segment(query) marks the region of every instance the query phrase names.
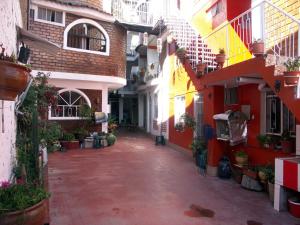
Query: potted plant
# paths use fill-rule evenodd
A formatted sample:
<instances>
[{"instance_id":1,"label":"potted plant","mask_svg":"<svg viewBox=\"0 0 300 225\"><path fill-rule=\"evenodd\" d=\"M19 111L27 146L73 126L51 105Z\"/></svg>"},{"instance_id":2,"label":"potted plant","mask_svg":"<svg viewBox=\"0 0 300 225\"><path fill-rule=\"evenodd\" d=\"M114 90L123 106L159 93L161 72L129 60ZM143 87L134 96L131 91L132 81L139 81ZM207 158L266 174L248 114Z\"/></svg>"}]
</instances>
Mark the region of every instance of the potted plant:
<instances>
[{"instance_id":1,"label":"potted plant","mask_svg":"<svg viewBox=\"0 0 300 225\"><path fill-rule=\"evenodd\" d=\"M174 127L176 131L181 132L185 131L184 130L184 123L182 122L178 122L174 125L176 126Z\"/></svg>"},{"instance_id":2,"label":"potted plant","mask_svg":"<svg viewBox=\"0 0 300 225\"><path fill-rule=\"evenodd\" d=\"M183 65L185 63L186 55L186 49L184 48L179 48L176 50L176 54L178 58L181 62Z\"/></svg>"},{"instance_id":3,"label":"potted plant","mask_svg":"<svg viewBox=\"0 0 300 225\"><path fill-rule=\"evenodd\" d=\"M286 71L284 73L284 77L285 85L292 86L294 86L298 84L298 82L300 74L299 68L300 66L300 58L297 58L293 59L288 59L288 61L284 63L285 67L286 67Z\"/></svg>"},{"instance_id":4,"label":"potted plant","mask_svg":"<svg viewBox=\"0 0 300 225\"><path fill-rule=\"evenodd\" d=\"M263 166L259 166L257 167L258 175L259 178L262 183L267 183L268 179L268 174L270 174L270 170L273 169L269 166L271 165L267 165Z\"/></svg>"},{"instance_id":5,"label":"potted plant","mask_svg":"<svg viewBox=\"0 0 300 225\"><path fill-rule=\"evenodd\" d=\"M272 143L272 137L269 135L265 135L261 134L257 136L257 139L260 144L260 146L266 148L270 148L270 146Z\"/></svg>"},{"instance_id":6,"label":"potted plant","mask_svg":"<svg viewBox=\"0 0 300 225\"><path fill-rule=\"evenodd\" d=\"M73 149L77 149L81 146L79 146L79 141L75 139L75 138L74 134L70 133L64 133L63 136L61 143L62 147L67 150Z\"/></svg>"},{"instance_id":7,"label":"potted plant","mask_svg":"<svg viewBox=\"0 0 300 225\"><path fill-rule=\"evenodd\" d=\"M195 162L197 166L201 169L205 170L206 169L207 159L207 150L206 143L198 138L194 138L192 143L190 146L191 150L192 148L193 157L195 158Z\"/></svg>"},{"instance_id":8,"label":"potted plant","mask_svg":"<svg viewBox=\"0 0 300 225\"><path fill-rule=\"evenodd\" d=\"M44 224L47 213L47 204L46 200L50 195L42 188L37 186L26 184L11 184L8 182L2 182L0 189L0 225L15 225L19 224L26 225L39 225Z\"/></svg>"},{"instance_id":9,"label":"potted plant","mask_svg":"<svg viewBox=\"0 0 300 225\"><path fill-rule=\"evenodd\" d=\"M290 137L290 132L288 130L284 130L281 137L281 145L283 152L288 153L292 152L293 150L293 143L292 139L293 140L291 136Z\"/></svg>"},{"instance_id":10,"label":"potted plant","mask_svg":"<svg viewBox=\"0 0 300 225\"><path fill-rule=\"evenodd\" d=\"M206 67L206 63L205 63L201 61L197 64L196 69L197 70L196 73L197 78L199 78L204 74Z\"/></svg>"},{"instance_id":11,"label":"potted plant","mask_svg":"<svg viewBox=\"0 0 300 225\"><path fill-rule=\"evenodd\" d=\"M262 56L264 53L264 44L263 40L259 39L256 39L258 40L254 40L251 44L250 47L253 54L253 55L257 56L255 57Z\"/></svg>"},{"instance_id":12,"label":"potted plant","mask_svg":"<svg viewBox=\"0 0 300 225\"><path fill-rule=\"evenodd\" d=\"M182 120L185 127L190 128L194 130L196 125L196 123L194 117L193 118L190 114L186 113L182 115L180 119Z\"/></svg>"},{"instance_id":13,"label":"potted plant","mask_svg":"<svg viewBox=\"0 0 300 225\"><path fill-rule=\"evenodd\" d=\"M5 48L3 48L1 44L0 47L2 50L0 54L0 98L1 100L5 100L14 101L17 95L18 95L24 91L27 85L30 78L30 74L31 70L27 67L22 65L17 64L17 62L16 58L13 54L9 57L5 55Z\"/></svg>"},{"instance_id":14,"label":"potted plant","mask_svg":"<svg viewBox=\"0 0 300 225\"><path fill-rule=\"evenodd\" d=\"M116 136L112 133L108 133L110 134L107 134L106 138L108 146L110 146L114 145L114 144L116 140Z\"/></svg>"},{"instance_id":15,"label":"potted plant","mask_svg":"<svg viewBox=\"0 0 300 225\"><path fill-rule=\"evenodd\" d=\"M223 68L224 63L226 59L225 51L224 48L220 48L219 50L219 54L216 54L216 59L215 59L217 63L217 67L219 68Z\"/></svg>"},{"instance_id":16,"label":"potted plant","mask_svg":"<svg viewBox=\"0 0 300 225\"><path fill-rule=\"evenodd\" d=\"M241 150L240 150L236 152L235 153L235 159L238 165L243 166L248 164L248 155L245 151Z\"/></svg>"}]
</instances>

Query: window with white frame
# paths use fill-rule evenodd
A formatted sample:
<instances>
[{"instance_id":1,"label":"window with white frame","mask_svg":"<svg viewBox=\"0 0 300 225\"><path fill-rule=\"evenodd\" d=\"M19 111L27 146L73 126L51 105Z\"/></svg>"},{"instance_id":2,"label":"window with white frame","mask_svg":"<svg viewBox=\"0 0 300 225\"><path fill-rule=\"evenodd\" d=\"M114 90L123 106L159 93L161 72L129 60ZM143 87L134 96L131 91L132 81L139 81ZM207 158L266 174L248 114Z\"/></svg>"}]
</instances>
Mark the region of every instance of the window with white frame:
<instances>
[{"instance_id":1,"label":"window with white frame","mask_svg":"<svg viewBox=\"0 0 300 225\"><path fill-rule=\"evenodd\" d=\"M155 94L154 95L154 100L153 98L154 104L153 103L154 106L154 119L157 119L158 117L158 93L157 93Z\"/></svg>"},{"instance_id":2,"label":"window with white frame","mask_svg":"<svg viewBox=\"0 0 300 225\"><path fill-rule=\"evenodd\" d=\"M93 51L106 52L107 48L107 41L105 36L98 28L91 24L87 23L81 23L74 26L69 30L67 38L67 47L80 49Z\"/></svg>"},{"instance_id":3,"label":"window with white frame","mask_svg":"<svg viewBox=\"0 0 300 225\"><path fill-rule=\"evenodd\" d=\"M282 102L278 96L277 96L272 92L266 92L265 106L266 114L266 133L271 134L275 134L280 135L285 131L289 131L291 135L295 135L296 125L295 117Z\"/></svg>"},{"instance_id":4,"label":"window with white frame","mask_svg":"<svg viewBox=\"0 0 300 225\"><path fill-rule=\"evenodd\" d=\"M86 109L91 107L91 104L89 100L86 95L83 94L83 92L76 90L62 90L58 92L58 103L56 107L51 107L49 118L52 119L64 120L75 119L84 119L82 114L85 110Z\"/></svg>"},{"instance_id":5,"label":"window with white frame","mask_svg":"<svg viewBox=\"0 0 300 225\"><path fill-rule=\"evenodd\" d=\"M46 21L54 23L63 24L63 12L57 11L54 10L41 7L39 7L37 8L38 12L37 15L37 19L40 20Z\"/></svg>"},{"instance_id":6,"label":"window with white frame","mask_svg":"<svg viewBox=\"0 0 300 225\"><path fill-rule=\"evenodd\" d=\"M204 103L203 98L203 94L199 93L196 93L194 97L194 114L196 125L195 133L196 137L201 138L205 137L204 136L204 128L203 123L204 113L203 109Z\"/></svg>"},{"instance_id":7,"label":"window with white frame","mask_svg":"<svg viewBox=\"0 0 300 225\"><path fill-rule=\"evenodd\" d=\"M185 113L186 108L185 103L185 96L176 96L174 99L174 121L175 125L180 122L184 122L182 120L182 115L186 114Z\"/></svg>"}]
</instances>

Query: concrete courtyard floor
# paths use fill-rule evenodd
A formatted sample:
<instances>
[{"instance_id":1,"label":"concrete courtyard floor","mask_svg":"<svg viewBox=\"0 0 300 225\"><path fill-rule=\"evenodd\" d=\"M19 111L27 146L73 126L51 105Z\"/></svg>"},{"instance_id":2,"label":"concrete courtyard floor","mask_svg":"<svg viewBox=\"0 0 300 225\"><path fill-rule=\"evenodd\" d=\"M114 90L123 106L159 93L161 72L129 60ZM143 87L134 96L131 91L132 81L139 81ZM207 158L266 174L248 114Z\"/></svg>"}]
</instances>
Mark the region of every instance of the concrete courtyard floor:
<instances>
[{"instance_id":1,"label":"concrete courtyard floor","mask_svg":"<svg viewBox=\"0 0 300 225\"><path fill-rule=\"evenodd\" d=\"M242 188L232 180L222 180L216 177L200 176L189 154L164 146L155 146L153 140L138 133L127 133L119 136L117 142L114 146L96 150L73 150L63 153L57 152L49 156L49 185L51 194L50 205L50 211L51 225L280 225L300 225L300 220L293 217L287 212L276 212L268 199L267 194L248 191Z\"/></svg>"}]
</instances>

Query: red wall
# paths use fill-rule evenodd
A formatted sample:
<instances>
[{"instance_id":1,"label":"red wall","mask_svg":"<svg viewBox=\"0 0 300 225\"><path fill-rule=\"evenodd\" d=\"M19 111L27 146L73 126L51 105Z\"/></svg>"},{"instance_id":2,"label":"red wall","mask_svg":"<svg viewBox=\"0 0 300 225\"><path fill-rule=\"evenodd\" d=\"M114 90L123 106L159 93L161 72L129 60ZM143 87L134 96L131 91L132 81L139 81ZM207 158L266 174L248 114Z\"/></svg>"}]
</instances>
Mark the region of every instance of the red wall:
<instances>
[{"instance_id":1,"label":"red wall","mask_svg":"<svg viewBox=\"0 0 300 225\"><path fill-rule=\"evenodd\" d=\"M244 0L240 1L234 0L227 0L227 20L230 21L247 10L251 8L251 0Z\"/></svg>"}]
</instances>

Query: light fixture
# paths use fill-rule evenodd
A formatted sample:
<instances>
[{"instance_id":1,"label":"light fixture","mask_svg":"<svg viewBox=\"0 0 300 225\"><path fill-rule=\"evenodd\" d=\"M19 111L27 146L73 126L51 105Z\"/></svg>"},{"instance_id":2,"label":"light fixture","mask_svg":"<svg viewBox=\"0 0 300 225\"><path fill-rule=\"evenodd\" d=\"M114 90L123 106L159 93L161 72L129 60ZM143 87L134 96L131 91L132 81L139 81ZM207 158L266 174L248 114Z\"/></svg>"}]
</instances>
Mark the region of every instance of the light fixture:
<instances>
[{"instance_id":1,"label":"light fixture","mask_svg":"<svg viewBox=\"0 0 300 225\"><path fill-rule=\"evenodd\" d=\"M146 32L144 32L143 37L143 45L148 46L148 33Z\"/></svg>"},{"instance_id":2,"label":"light fixture","mask_svg":"<svg viewBox=\"0 0 300 225\"><path fill-rule=\"evenodd\" d=\"M162 39L161 38L157 38L157 52L160 53L162 52Z\"/></svg>"}]
</instances>

